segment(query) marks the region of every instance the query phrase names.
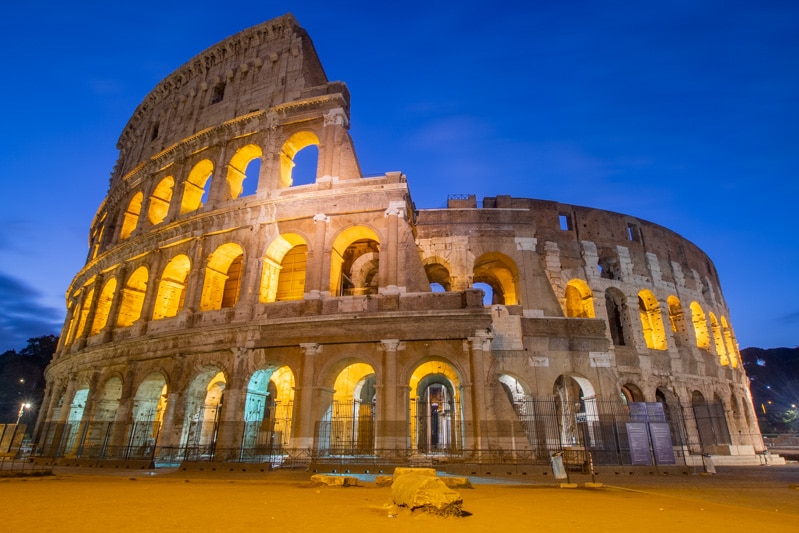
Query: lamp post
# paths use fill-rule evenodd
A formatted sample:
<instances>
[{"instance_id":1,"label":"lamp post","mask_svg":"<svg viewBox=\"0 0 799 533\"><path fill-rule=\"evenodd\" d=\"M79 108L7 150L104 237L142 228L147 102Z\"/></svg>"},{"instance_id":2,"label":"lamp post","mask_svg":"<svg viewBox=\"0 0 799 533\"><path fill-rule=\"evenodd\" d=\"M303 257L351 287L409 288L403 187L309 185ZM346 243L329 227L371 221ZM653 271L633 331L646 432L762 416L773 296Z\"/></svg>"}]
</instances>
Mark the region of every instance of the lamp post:
<instances>
[{"instance_id":1,"label":"lamp post","mask_svg":"<svg viewBox=\"0 0 799 533\"><path fill-rule=\"evenodd\" d=\"M16 423L18 425L24 413L25 409L30 407L30 403L22 403L18 412L18 415Z\"/></svg>"}]
</instances>

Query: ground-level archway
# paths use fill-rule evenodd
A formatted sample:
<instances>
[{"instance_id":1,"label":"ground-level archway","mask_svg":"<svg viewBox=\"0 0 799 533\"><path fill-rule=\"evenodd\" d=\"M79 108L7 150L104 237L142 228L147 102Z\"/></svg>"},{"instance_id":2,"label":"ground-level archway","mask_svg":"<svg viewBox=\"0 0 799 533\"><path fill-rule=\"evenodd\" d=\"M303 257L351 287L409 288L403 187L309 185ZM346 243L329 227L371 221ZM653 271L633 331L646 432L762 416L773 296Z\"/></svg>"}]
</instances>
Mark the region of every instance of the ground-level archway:
<instances>
[{"instance_id":1,"label":"ground-level archway","mask_svg":"<svg viewBox=\"0 0 799 533\"><path fill-rule=\"evenodd\" d=\"M432 360L419 365L413 373L410 380L409 418L410 424L410 448L412 452L425 454L448 453L456 453L463 448L463 423L461 379L456 369L448 363L440 360Z\"/></svg>"}]
</instances>

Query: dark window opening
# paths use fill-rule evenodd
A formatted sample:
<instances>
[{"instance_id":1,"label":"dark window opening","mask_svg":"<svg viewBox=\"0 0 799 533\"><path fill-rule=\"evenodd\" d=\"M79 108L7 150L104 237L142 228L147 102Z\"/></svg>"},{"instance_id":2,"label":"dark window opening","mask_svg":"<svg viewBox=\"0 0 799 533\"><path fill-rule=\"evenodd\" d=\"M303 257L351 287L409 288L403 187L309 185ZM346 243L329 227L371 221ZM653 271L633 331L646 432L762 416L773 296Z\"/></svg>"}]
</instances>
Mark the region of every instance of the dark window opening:
<instances>
[{"instance_id":1,"label":"dark window opening","mask_svg":"<svg viewBox=\"0 0 799 533\"><path fill-rule=\"evenodd\" d=\"M639 229L637 225L632 223L627 223L627 234L628 240L636 242L640 242L640 234Z\"/></svg>"},{"instance_id":2,"label":"dark window opening","mask_svg":"<svg viewBox=\"0 0 799 533\"><path fill-rule=\"evenodd\" d=\"M211 100L211 104L217 103L223 100L224 96L225 88L225 83L219 83L213 88Z\"/></svg>"},{"instance_id":3,"label":"dark window opening","mask_svg":"<svg viewBox=\"0 0 799 533\"><path fill-rule=\"evenodd\" d=\"M561 230L567 231L572 229L572 225L570 217L566 214L561 213L559 216L559 225Z\"/></svg>"},{"instance_id":4,"label":"dark window opening","mask_svg":"<svg viewBox=\"0 0 799 533\"><path fill-rule=\"evenodd\" d=\"M150 139L151 141L157 138L159 134L159 124L157 123L152 126Z\"/></svg>"}]
</instances>

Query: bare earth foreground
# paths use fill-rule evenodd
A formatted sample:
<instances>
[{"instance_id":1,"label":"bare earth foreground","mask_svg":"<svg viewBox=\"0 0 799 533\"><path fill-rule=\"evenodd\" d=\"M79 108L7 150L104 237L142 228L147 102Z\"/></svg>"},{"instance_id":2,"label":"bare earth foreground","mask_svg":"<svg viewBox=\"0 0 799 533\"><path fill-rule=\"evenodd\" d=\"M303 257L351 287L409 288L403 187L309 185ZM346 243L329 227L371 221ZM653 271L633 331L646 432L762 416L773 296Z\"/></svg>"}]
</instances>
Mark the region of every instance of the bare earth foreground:
<instances>
[{"instance_id":1,"label":"bare earth foreground","mask_svg":"<svg viewBox=\"0 0 799 533\"><path fill-rule=\"evenodd\" d=\"M35 531L84 532L199 531L214 530L237 531L419 531L419 527L433 527L440 531L487 531L523 529L542 531L719 531L796 531L799 523L799 464L780 466L723 468L715 475L596 478L605 485L600 488L583 488L585 477L576 478L579 488L558 488L539 480L497 479L472 478L474 489L460 489L466 517L444 518L403 510L390 517L391 489L367 483L358 487L311 487L308 473L228 474L209 474L168 471L99 472L87 469L57 469L54 477L0 478L0 532Z\"/></svg>"}]
</instances>

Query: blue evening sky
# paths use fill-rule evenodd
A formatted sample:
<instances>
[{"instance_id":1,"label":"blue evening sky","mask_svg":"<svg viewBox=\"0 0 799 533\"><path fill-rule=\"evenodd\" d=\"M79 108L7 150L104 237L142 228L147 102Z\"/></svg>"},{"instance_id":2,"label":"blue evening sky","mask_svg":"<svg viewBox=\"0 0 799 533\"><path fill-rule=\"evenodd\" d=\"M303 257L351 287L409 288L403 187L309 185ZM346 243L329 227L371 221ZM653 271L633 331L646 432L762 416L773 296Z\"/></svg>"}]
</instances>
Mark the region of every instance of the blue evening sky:
<instances>
[{"instance_id":1,"label":"blue evening sky","mask_svg":"<svg viewBox=\"0 0 799 533\"><path fill-rule=\"evenodd\" d=\"M778 347L799 345L799 246L796 199L799 188L799 3L792 1L508 1L343 2L315 1L72 2L9 0L0 18L2 51L0 158L3 199L0 221L0 350L23 347L27 338L59 331L64 315L64 291L86 259L88 226L105 194L117 154L115 142L134 109L161 79L209 46L248 27L291 11L312 37L329 79L346 81L352 94L352 133L364 173L405 172L417 207L442 207L448 194L507 195L541 198L623 212L673 229L705 250L715 262L740 346Z\"/></svg>"}]
</instances>

